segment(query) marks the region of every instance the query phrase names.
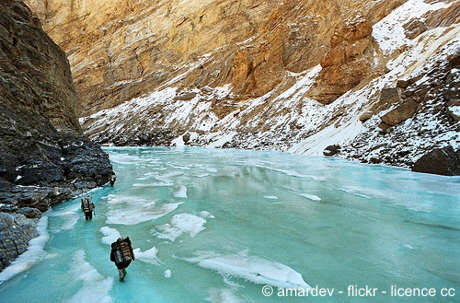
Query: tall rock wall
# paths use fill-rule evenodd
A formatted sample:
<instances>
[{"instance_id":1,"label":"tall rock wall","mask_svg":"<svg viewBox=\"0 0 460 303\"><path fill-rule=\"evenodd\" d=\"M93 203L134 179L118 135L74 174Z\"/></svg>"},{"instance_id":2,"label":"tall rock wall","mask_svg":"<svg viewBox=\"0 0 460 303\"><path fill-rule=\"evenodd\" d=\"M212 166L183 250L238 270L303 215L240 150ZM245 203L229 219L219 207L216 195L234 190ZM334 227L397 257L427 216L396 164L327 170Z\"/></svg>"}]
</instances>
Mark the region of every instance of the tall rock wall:
<instances>
[{"instance_id":1,"label":"tall rock wall","mask_svg":"<svg viewBox=\"0 0 460 303\"><path fill-rule=\"evenodd\" d=\"M0 204L0 271L27 248L27 242L37 234L35 229L38 219L51 205L94 187L102 185L107 182L112 172L108 156L95 144L91 142L83 135L76 113L79 100L74 88L69 65L65 54L43 31L39 20L22 1L5 1L0 6Z\"/></svg>"}]
</instances>

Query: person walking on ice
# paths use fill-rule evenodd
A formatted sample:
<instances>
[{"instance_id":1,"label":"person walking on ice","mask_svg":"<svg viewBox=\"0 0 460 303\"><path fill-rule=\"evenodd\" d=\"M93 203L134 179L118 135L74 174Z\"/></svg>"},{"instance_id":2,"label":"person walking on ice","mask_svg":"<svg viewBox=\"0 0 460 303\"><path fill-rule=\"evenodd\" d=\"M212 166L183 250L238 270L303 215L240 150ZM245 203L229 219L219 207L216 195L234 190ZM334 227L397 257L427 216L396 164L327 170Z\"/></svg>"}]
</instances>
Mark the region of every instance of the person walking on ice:
<instances>
[{"instance_id":1,"label":"person walking on ice","mask_svg":"<svg viewBox=\"0 0 460 303\"><path fill-rule=\"evenodd\" d=\"M132 247L129 237L124 238L118 238L117 241L113 242L111 246L110 260L115 263L118 269L120 281L124 281L126 274L126 269L135 258Z\"/></svg>"},{"instance_id":2,"label":"person walking on ice","mask_svg":"<svg viewBox=\"0 0 460 303\"><path fill-rule=\"evenodd\" d=\"M92 220L93 212L95 208L95 206L93 202L92 201L90 196L86 196L88 197L82 197L81 200L81 208L85 215L85 219L88 220Z\"/></svg>"}]
</instances>

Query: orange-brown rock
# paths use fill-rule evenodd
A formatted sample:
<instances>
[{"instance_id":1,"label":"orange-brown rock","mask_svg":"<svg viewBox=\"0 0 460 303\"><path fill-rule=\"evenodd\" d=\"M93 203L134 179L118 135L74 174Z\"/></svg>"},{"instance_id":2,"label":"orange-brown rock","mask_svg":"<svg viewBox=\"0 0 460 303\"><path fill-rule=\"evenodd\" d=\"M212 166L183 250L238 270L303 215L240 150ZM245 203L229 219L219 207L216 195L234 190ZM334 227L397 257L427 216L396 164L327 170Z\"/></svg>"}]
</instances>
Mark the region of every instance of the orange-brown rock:
<instances>
[{"instance_id":1,"label":"orange-brown rock","mask_svg":"<svg viewBox=\"0 0 460 303\"><path fill-rule=\"evenodd\" d=\"M386 11L403 1L399 0L372 1L302 0L268 1L250 0L213 1L209 0L171 1L84 0L67 2L44 0L25 0L42 20L44 29L68 54L76 88L82 99L80 115L85 116L103 109L110 108L139 96L167 86L176 86L180 88L197 88L222 86L231 82L234 86L234 102L260 96L288 82L291 73L301 73L320 63L321 59L338 43L342 48L333 51L345 56L344 60L333 59L335 67L329 73L340 82L344 83L342 90L354 86L363 75L353 70L366 64L357 62L351 62L351 58L360 57L369 42L361 41L369 35L371 24L380 19L346 24L346 20L352 20L358 11L365 16ZM325 82L325 90L333 92L329 101L339 93L333 90L334 82ZM325 70L323 80L327 80L329 76ZM339 68L341 60L348 65ZM338 35L332 40L335 28ZM341 78L336 74L345 72Z\"/></svg>"},{"instance_id":2,"label":"orange-brown rock","mask_svg":"<svg viewBox=\"0 0 460 303\"><path fill-rule=\"evenodd\" d=\"M345 41L348 42L352 42L368 37L372 33L372 29L371 25L368 20L358 15L352 20L339 25L335 30L330 42L332 47L336 47L341 43Z\"/></svg>"},{"instance_id":3,"label":"orange-brown rock","mask_svg":"<svg viewBox=\"0 0 460 303\"><path fill-rule=\"evenodd\" d=\"M367 13L367 18L371 24L374 24L388 15L395 9L408 1L406 0L389 0L385 1L380 1L370 8L368 14Z\"/></svg>"},{"instance_id":4,"label":"orange-brown rock","mask_svg":"<svg viewBox=\"0 0 460 303\"><path fill-rule=\"evenodd\" d=\"M64 132L76 134L81 134L81 128L74 113L79 101L72 82L69 64L63 51L43 32L40 22L23 3L23 1L9 1L7 5L1 7L2 19L0 25L0 104L14 112L38 116L49 121L53 127Z\"/></svg>"},{"instance_id":5,"label":"orange-brown rock","mask_svg":"<svg viewBox=\"0 0 460 303\"><path fill-rule=\"evenodd\" d=\"M321 65L323 68L312 88L306 95L324 104L329 104L335 100L344 93L359 84L369 73L372 53L366 51L369 47L371 43L371 38L372 28L369 22L361 16L357 16L352 20L339 25L335 30L330 42L332 48L321 60Z\"/></svg>"},{"instance_id":6,"label":"orange-brown rock","mask_svg":"<svg viewBox=\"0 0 460 303\"><path fill-rule=\"evenodd\" d=\"M245 97L256 97L264 94L273 89L275 85L279 83L285 70L283 66L282 60L284 36L286 28L279 28L273 34L272 39L256 48L238 51L233 60L232 77L232 83L234 86L234 92Z\"/></svg>"},{"instance_id":7,"label":"orange-brown rock","mask_svg":"<svg viewBox=\"0 0 460 303\"><path fill-rule=\"evenodd\" d=\"M419 19L416 19L411 21L403 26L405 30L405 34L408 38L413 39L420 35L421 33L425 32L428 28L424 21L423 21Z\"/></svg>"},{"instance_id":8,"label":"orange-brown rock","mask_svg":"<svg viewBox=\"0 0 460 303\"><path fill-rule=\"evenodd\" d=\"M413 116L416 112L418 107L418 105L415 101L411 100L408 100L386 114L381 118L382 122L383 122L388 125L393 126L398 124L408 119Z\"/></svg>"},{"instance_id":9,"label":"orange-brown rock","mask_svg":"<svg viewBox=\"0 0 460 303\"><path fill-rule=\"evenodd\" d=\"M449 8L429 13L425 16L427 20L426 23L429 28L442 27L440 26L447 27L453 24L460 23L460 2L454 2Z\"/></svg>"}]
</instances>

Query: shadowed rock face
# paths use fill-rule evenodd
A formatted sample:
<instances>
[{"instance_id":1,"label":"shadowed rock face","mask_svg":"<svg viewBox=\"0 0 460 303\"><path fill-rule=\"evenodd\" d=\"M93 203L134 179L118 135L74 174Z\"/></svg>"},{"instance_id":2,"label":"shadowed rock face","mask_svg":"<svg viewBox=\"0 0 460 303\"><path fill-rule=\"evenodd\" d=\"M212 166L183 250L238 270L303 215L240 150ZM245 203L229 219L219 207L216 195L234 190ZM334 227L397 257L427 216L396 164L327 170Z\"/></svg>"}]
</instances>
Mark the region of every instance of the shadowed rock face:
<instances>
[{"instance_id":1,"label":"shadowed rock face","mask_svg":"<svg viewBox=\"0 0 460 303\"><path fill-rule=\"evenodd\" d=\"M22 1L7 1L0 6L0 174L0 269L4 268L11 260L24 251L30 238L36 235L35 226L40 215L55 203L72 197L77 193L105 184L109 180L112 170L108 157L96 144L92 143L83 135L75 113L75 109L79 101L73 86L70 68L64 52L43 32L39 21Z\"/></svg>"}]
</instances>

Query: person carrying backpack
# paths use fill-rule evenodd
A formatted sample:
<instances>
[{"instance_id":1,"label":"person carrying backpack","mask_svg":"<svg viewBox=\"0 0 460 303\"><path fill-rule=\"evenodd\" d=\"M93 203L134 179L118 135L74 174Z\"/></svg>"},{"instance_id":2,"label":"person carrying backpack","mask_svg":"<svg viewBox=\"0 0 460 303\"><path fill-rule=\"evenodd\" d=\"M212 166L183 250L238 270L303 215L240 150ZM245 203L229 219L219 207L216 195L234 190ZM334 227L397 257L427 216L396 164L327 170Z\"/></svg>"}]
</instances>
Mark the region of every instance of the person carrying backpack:
<instances>
[{"instance_id":1,"label":"person carrying backpack","mask_svg":"<svg viewBox=\"0 0 460 303\"><path fill-rule=\"evenodd\" d=\"M118 238L117 241L113 242L111 246L110 260L115 263L118 269L119 273L120 281L123 281L126 275L126 269L135 258L132 247L129 237L124 238Z\"/></svg>"},{"instance_id":2,"label":"person carrying backpack","mask_svg":"<svg viewBox=\"0 0 460 303\"><path fill-rule=\"evenodd\" d=\"M92 220L93 211L95 207L94 203L91 201L91 197L85 197L81 198L81 207L85 215L85 219L88 220Z\"/></svg>"},{"instance_id":3,"label":"person carrying backpack","mask_svg":"<svg viewBox=\"0 0 460 303\"><path fill-rule=\"evenodd\" d=\"M113 187L115 183L117 178L115 174L112 174L110 180L110 185Z\"/></svg>"}]
</instances>

